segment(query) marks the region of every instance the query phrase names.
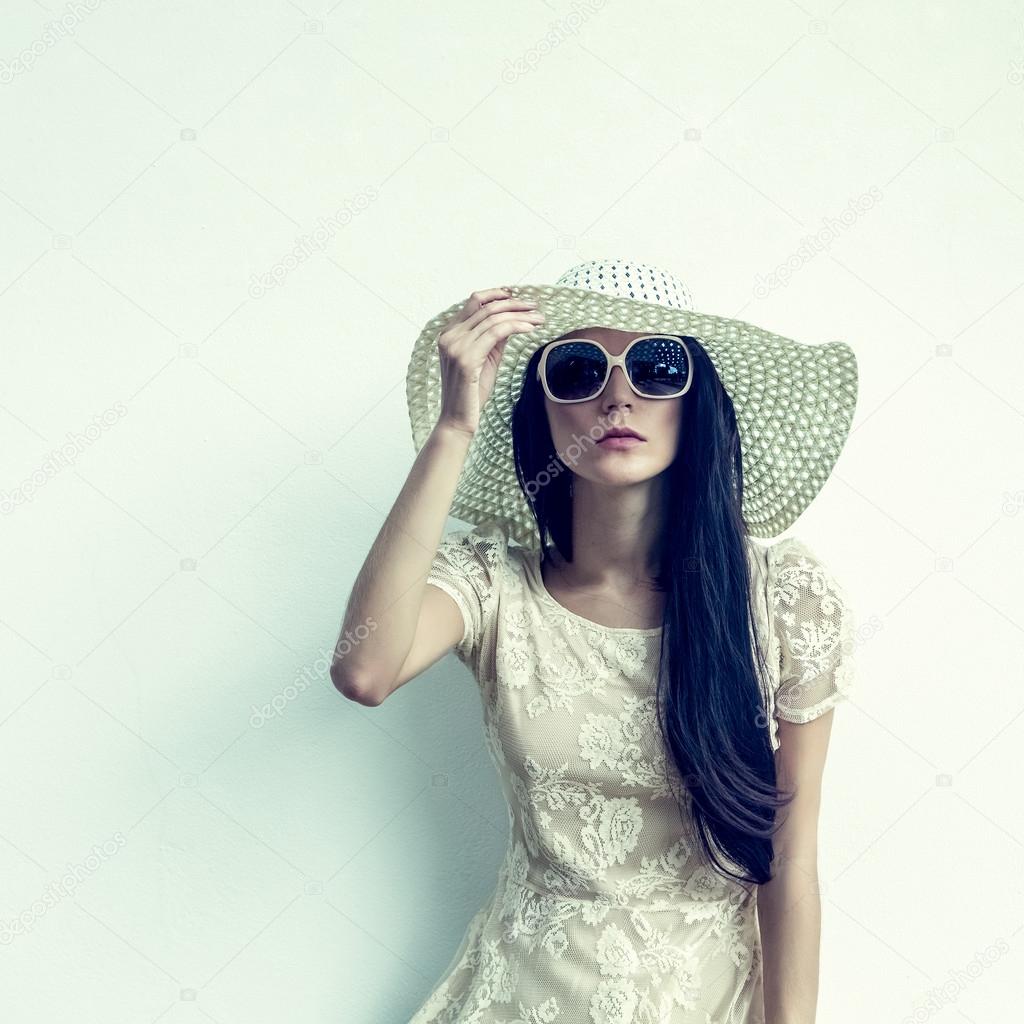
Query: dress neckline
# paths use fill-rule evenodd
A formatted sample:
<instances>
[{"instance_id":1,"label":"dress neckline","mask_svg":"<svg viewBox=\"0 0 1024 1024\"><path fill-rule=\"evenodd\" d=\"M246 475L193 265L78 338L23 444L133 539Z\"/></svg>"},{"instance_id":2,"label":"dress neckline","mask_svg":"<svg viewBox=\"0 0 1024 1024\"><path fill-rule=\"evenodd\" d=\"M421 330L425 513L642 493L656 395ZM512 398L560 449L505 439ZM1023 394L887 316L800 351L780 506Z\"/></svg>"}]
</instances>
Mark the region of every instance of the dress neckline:
<instances>
[{"instance_id":1,"label":"dress neckline","mask_svg":"<svg viewBox=\"0 0 1024 1024\"><path fill-rule=\"evenodd\" d=\"M636 627L616 627L604 625L572 611L557 600L549 591L544 583L540 567L540 549L522 550L524 564L527 566L527 580L532 590L541 601L565 616L591 629L613 634L631 634L641 636L655 636L663 633L663 626L646 628ZM754 564L763 572L770 557L771 545L758 544L748 537L747 542L748 554Z\"/></svg>"},{"instance_id":2,"label":"dress neckline","mask_svg":"<svg viewBox=\"0 0 1024 1024\"><path fill-rule=\"evenodd\" d=\"M614 634L628 634L654 636L662 633L662 626L644 628L640 627L619 627L604 625L572 611L556 599L547 588L540 569L540 550L535 550L530 552L526 560L530 570L529 574L531 586L542 601L569 618L591 629Z\"/></svg>"}]
</instances>

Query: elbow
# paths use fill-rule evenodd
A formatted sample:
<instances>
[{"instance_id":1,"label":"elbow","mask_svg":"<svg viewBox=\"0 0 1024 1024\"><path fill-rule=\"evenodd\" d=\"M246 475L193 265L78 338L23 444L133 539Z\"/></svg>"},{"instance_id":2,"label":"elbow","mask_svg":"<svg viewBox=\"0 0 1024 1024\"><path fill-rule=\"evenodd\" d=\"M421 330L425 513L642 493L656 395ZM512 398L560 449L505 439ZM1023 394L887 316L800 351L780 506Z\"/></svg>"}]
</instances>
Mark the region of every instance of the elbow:
<instances>
[{"instance_id":1,"label":"elbow","mask_svg":"<svg viewBox=\"0 0 1024 1024\"><path fill-rule=\"evenodd\" d=\"M372 685L366 680L353 678L342 671L340 665L331 665L330 672L330 678L336 690L346 698L368 707L379 706L384 699L379 688Z\"/></svg>"}]
</instances>

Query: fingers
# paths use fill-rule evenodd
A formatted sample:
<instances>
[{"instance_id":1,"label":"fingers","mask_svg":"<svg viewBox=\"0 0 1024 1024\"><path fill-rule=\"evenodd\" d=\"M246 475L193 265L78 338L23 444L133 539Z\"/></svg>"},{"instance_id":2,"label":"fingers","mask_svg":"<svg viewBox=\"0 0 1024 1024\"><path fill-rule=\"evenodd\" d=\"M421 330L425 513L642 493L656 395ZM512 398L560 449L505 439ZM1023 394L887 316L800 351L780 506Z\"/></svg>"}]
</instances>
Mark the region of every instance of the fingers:
<instances>
[{"instance_id":1,"label":"fingers","mask_svg":"<svg viewBox=\"0 0 1024 1024\"><path fill-rule=\"evenodd\" d=\"M536 302L517 298L506 298L490 300L468 316L465 322L465 327L471 331L475 329L485 320L491 317L507 311L518 311L524 320L538 318L542 320L544 315L538 311Z\"/></svg>"},{"instance_id":2,"label":"fingers","mask_svg":"<svg viewBox=\"0 0 1024 1024\"><path fill-rule=\"evenodd\" d=\"M545 318L534 300L510 296L505 288L478 290L471 294L464 305L439 334L438 343L447 358L457 359L468 367L482 363L497 345L500 352L512 334L532 332L544 323Z\"/></svg>"},{"instance_id":3,"label":"fingers","mask_svg":"<svg viewBox=\"0 0 1024 1024\"><path fill-rule=\"evenodd\" d=\"M543 315L536 312L524 312L517 310L491 313L464 336L462 343L471 362L482 360L497 346L500 352L504 352L504 344L512 335L530 333L543 324Z\"/></svg>"},{"instance_id":4,"label":"fingers","mask_svg":"<svg viewBox=\"0 0 1024 1024\"><path fill-rule=\"evenodd\" d=\"M545 316L537 309L537 302L526 298L509 296L506 289L498 288L473 292L460 310L450 318L443 330L450 340L465 338L471 339L479 334L479 329L482 324L492 325L497 315L516 311L522 321L531 325L530 329L542 322Z\"/></svg>"},{"instance_id":5,"label":"fingers","mask_svg":"<svg viewBox=\"0 0 1024 1024\"><path fill-rule=\"evenodd\" d=\"M496 288L492 289L474 291L467 300L465 307L474 311L480 308L481 305L498 298L508 297L510 293L506 288Z\"/></svg>"},{"instance_id":6,"label":"fingers","mask_svg":"<svg viewBox=\"0 0 1024 1024\"><path fill-rule=\"evenodd\" d=\"M495 288L493 289L479 290L472 293L460 309L451 316L445 325L446 329L456 328L481 311L487 304L503 298L509 298L509 292L503 288Z\"/></svg>"},{"instance_id":7,"label":"fingers","mask_svg":"<svg viewBox=\"0 0 1024 1024\"><path fill-rule=\"evenodd\" d=\"M529 333L543 324L544 319L541 313L510 310L510 311L490 313L473 328L468 328L464 325L441 332L438 341L450 355L463 354L471 361L481 357L500 339L506 339L514 333Z\"/></svg>"},{"instance_id":8,"label":"fingers","mask_svg":"<svg viewBox=\"0 0 1024 1024\"><path fill-rule=\"evenodd\" d=\"M502 337L515 333L522 333L532 331L543 324L543 315L538 313L524 313L517 311L502 312L492 314L478 325L473 334L477 339Z\"/></svg>"}]
</instances>

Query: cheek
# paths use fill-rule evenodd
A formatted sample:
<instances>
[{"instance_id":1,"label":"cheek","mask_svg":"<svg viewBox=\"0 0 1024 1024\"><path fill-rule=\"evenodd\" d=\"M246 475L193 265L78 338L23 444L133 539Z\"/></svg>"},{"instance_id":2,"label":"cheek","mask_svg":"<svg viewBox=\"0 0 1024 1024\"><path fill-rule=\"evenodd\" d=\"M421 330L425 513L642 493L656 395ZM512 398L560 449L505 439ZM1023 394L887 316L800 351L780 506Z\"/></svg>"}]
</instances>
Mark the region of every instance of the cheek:
<instances>
[{"instance_id":1,"label":"cheek","mask_svg":"<svg viewBox=\"0 0 1024 1024\"><path fill-rule=\"evenodd\" d=\"M664 414L664 427L667 437L671 438L674 444L678 439L682 421L682 399L678 398L661 403L667 407Z\"/></svg>"},{"instance_id":2,"label":"cheek","mask_svg":"<svg viewBox=\"0 0 1024 1024\"><path fill-rule=\"evenodd\" d=\"M562 461L570 468L585 475L587 466L596 440L603 432L605 428L600 423L600 409L587 409L587 403L572 404L548 409L548 421L555 449Z\"/></svg>"},{"instance_id":3,"label":"cheek","mask_svg":"<svg viewBox=\"0 0 1024 1024\"><path fill-rule=\"evenodd\" d=\"M665 400L648 400L645 406L638 411L637 420L642 421L644 425L668 438L674 438L678 432L682 419L682 399L677 398Z\"/></svg>"},{"instance_id":4,"label":"cheek","mask_svg":"<svg viewBox=\"0 0 1024 1024\"><path fill-rule=\"evenodd\" d=\"M681 400L676 399L657 403L661 408L657 410L657 415L651 417L650 423L656 424L656 433L659 448L670 462L675 457L680 441L680 433L682 421Z\"/></svg>"},{"instance_id":5,"label":"cheek","mask_svg":"<svg viewBox=\"0 0 1024 1024\"><path fill-rule=\"evenodd\" d=\"M556 447L561 448L586 432L593 426L596 416L594 412L587 413L585 407L587 403L564 405L548 402L546 405L549 428Z\"/></svg>"}]
</instances>

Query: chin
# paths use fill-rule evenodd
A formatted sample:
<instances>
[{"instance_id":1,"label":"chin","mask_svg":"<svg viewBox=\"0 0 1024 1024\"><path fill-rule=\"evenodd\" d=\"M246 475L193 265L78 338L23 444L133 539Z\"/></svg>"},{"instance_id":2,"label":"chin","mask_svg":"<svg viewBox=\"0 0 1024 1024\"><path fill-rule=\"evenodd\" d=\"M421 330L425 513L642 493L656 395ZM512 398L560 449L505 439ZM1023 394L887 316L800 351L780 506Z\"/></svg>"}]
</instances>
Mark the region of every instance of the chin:
<instances>
[{"instance_id":1,"label":"chin","mask_svg":"<svg viewBox=\"0 0 1024 1024\"><path fill-rule=\"evenodd\" d=\"M663 471L646 459L638 459L628 465L624 458L621 465L600 467L590 466L585 473L578 474L589 481L598 485L611 486L627 486L648 481Z\"/></svg>"}]
</instances>

